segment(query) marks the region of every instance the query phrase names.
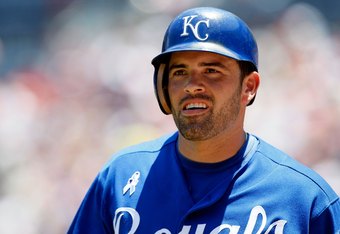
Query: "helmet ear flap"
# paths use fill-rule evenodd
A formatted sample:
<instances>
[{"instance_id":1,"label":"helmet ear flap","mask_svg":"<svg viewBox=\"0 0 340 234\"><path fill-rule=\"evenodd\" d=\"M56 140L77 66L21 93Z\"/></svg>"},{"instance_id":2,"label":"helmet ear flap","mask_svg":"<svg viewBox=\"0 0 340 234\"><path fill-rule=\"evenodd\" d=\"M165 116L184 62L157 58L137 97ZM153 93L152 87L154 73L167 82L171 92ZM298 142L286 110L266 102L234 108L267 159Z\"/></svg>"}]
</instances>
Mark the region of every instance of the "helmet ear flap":
<instances>
[{"instance_id":1,"label":"helmet ear flap","mask_svg":"<svg viewBox=\"0 0 340 234\"><path fill-rule=\"evenodd\" d=\"M155 90L158 101L158 103L163 113L168 115L172 113L171 110L169 97L168 90L168 80L166 76L167 76L167 65L165 64L160 64L155 78L156 79L155 86Z\"/></svg>"}]
</instances>

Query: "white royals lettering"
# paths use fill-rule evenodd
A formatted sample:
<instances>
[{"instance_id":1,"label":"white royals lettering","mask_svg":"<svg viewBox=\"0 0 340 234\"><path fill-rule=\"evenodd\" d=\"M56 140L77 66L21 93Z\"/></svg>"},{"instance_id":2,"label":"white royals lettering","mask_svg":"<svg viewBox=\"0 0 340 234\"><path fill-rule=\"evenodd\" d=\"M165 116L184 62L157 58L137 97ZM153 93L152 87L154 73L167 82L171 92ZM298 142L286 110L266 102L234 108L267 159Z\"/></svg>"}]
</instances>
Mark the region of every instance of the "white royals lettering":
<instances>
[{"instance_id":1,"label":"white royals lettering","mask_svg":"<svg viewBox=\"0 0 340 234\"><path fill-rule=\"evenodd\" d=\"M264 229L267 223L267 216L265 211L262 206L256 206L251 210L247 224L245 228L244 234L267 234L274 229L274 234L283 234L284 227L287 222L286 220L278 220L271 224L264 233ZM120 233L135 234L141 221L139 213L135 209L127 207L121 207L116 210L115 215L113 221L113 225L114 233ZM221 224L212 230L209 234L218 234L225 230L228 230L230 234L238 234L241 227L237 225ZM125 226L123 229L120 225L124 222L121 220L123 216L127 216L132 221L131 225L127 231ZM204 234L206 224L197 224L195 234ZM189 234L192 228L195 228L190 225L184 225L181 231L177 234ZM155 232L155 234L172 234L167 228L163 228ZM254 230L258 219L261 220L261 224L258 230Z\"/></svg>"},{"instance_id":2,"label":"white royals lettering","mask_svg":"<svg viewBox=\"0 0 340 234\"><path fill-rule=\"evenodd\" d=\"M183 32L180 36L180 37L184 37L189 35L188 31L188 27L192 32L196 39L203 41L207 40L209 36L208 34L205 34L204 37L201 36L199 32L199 28L201 24L205 24L206 27L209 28L209 19L205 20L201 20L197 22L193 25L191 21L199 15L190 15L192 16L187 16L183 17L184 22L183 27Z\"/></svg>"}]
</instances>

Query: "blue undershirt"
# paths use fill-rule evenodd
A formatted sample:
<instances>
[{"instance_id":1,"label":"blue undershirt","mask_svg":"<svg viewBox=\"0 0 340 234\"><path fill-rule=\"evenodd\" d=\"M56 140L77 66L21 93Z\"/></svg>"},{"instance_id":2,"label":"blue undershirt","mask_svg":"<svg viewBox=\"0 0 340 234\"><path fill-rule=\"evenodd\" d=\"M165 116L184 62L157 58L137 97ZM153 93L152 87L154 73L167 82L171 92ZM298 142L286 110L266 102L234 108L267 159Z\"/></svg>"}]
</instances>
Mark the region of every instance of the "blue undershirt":
<instances>
[{"instance_id":1,"label":"blue undershirt","mask_svg":"<svg viewBox=\"0 0 340 234\"><path fill-rule=\"evenodd\" d=\"M240 161L242 161L247 154L247 146L253 144L248 144L249 140L249 136L247 133L246 138L244 143L237 153L232 157L224 161L216 163L202 163L193 161L187 158L180 153L177 148L177 154L182 166L184 175L186 179L188 186L190 192L193 200L196 203L202 199L207 193L220 184L222 177L225 182L228 178L230 183L235 173L239 168Z\"/></svg>"}]
</instances>

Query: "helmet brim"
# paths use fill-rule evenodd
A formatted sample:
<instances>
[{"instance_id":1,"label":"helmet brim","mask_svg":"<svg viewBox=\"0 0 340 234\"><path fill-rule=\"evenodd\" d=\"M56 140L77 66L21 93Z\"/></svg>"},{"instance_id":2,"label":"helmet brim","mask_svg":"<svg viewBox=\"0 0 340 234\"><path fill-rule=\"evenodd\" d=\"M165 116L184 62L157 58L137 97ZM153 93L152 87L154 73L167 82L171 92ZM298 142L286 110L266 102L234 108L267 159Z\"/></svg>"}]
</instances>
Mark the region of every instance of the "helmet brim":
<instances>
[{"instance_id":1,"label":"helmet brim","mask_svg":"<svg viewBox=\"0 0 340 234\"><path fill-rule=\"evenodd\" d=\"M240 54L238 54L231 50L229 50L221 45L215 43L203 42L196 42L192 43L183 43L169 48L164 52L155 57L152 61L153 66L158 66L166 61L168 57L171 53L177 52L194 51L209 52L219 54L236 60L243 61L247 61L252 62L251 60Z\"/></svg>"}]
</instances>

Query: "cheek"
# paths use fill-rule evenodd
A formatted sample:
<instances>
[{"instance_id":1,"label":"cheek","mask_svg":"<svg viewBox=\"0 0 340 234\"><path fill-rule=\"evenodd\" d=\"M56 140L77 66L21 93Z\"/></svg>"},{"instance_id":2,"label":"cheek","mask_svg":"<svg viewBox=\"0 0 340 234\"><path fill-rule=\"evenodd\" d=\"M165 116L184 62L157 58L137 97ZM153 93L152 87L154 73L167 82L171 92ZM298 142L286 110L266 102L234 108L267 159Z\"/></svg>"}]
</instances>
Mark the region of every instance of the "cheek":
<instances>
[{"instance_id":1,"label":"cheek","mask_svg":"<svg viewBox=\"0 0 340 234\"><path fill-rule=\"evenodd\" d=\"M217 100L218 98L222 98L219 100L223 100L227 101L231 99L234 99L235 96L239 96L239 100L240 98L242 99L243 97L239 95L242 95L242 89L240 84L232 83L234 84L229 83L224 85L222 84L221 84L217 87L214 89L219 91L215 92L215 95L217 92L219 97L216 96Z\"/></svg>"},{"instance_id":2,"label":"cheek","mask_svg":"<svg viewBox=\"0 0 340 234\"><path fill-rule=\"evenodd\" d=\"M168 93L171 104L173 106L174 103L176 103L176 101L178 98L179 91L179 87L178 86L174 84L169 82L168 89Z\"/></svg>"}]
</instances>

